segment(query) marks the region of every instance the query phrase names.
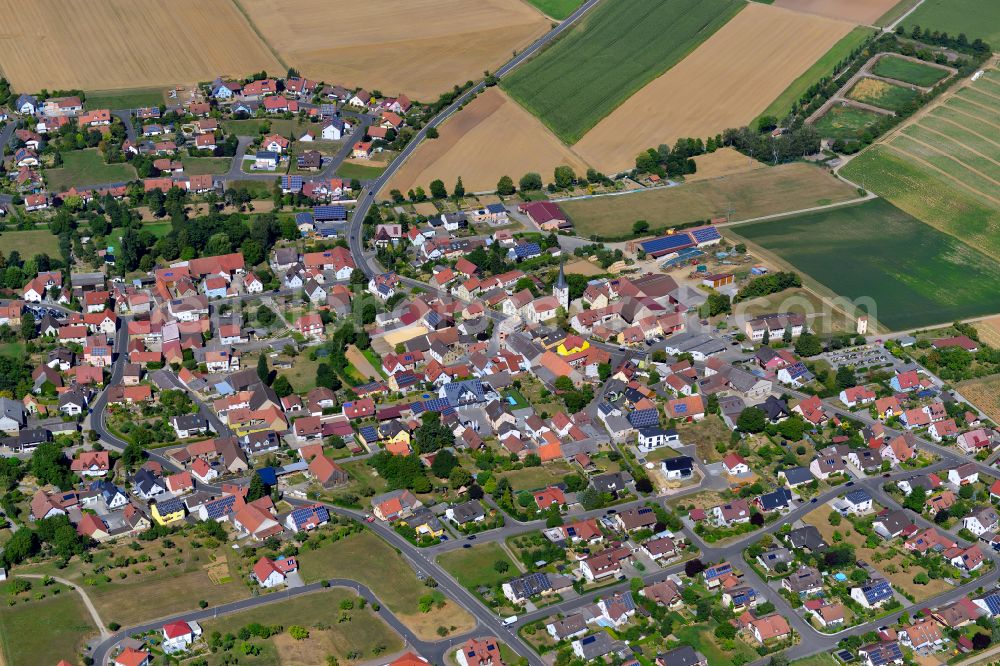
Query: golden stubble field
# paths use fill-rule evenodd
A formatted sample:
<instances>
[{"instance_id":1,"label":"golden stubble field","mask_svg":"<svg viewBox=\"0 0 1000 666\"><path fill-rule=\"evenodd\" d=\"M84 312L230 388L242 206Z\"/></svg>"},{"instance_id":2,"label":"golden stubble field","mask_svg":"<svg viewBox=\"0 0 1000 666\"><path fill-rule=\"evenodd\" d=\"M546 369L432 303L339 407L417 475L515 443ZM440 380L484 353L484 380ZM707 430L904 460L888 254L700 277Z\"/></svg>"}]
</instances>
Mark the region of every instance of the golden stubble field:
<instances>
[{"instance_id":1,"label":"golden stubble field","mask_svg":"<svg viewBox=\"0 0 1000 666\"><path fill-rule=\"evenodd\" d=\"M499 177L509 175L516 182L526 172L533 171L541 174L544 182L551 182L555 166L568 165L581 175L586 172L587 164L558 140L541 122L508 97L497 87L488 89L441 127L439 139L425 141L386 186L385 192L395 188L404 192L417 185L427 188L432 180L440 178L450 190L458 177L462 176L465 189L469 192L495 190Z\"/></svg>"},{"instance_id":2,"label":"golden stubble field","mask_svg":"<svg viewBox=\"0 0 1000 666\"><path fill-rule=\"evenodd\" d=\"M837 19L854 22L859 24L872 25L901 0L775 0L775 6Z\"/></svg>"},{"instance_id":3,"label":"golden stubble field","mask_svg":"<svg viewBox=\"0 0 1000 666\"><path fill-rule=\"evenodd\" d=\"M726 147L718 149L713 152L694 157L697 167L696 173L685 177L686 182L694 182L738 174L768 167L764 164L745 155L732 148Z\"/></svg>"},{"instance_id":4,"label":"golden stubble field","mask_svg":"<svg viewBox=\"0 0 1000 666\"><path fill-rule=\"evenodd\" d=\"M0 0L0 66L16 91L63 89L105 90L147 87L209 80L220 74L239 76L264 69L277 73L283 69L231 0L96 0L77 6L58 0Z\"/></svg>"},{"instance_id":5,"label":"golden stubble field","mask_svg":"<svg viewBox=\"0 0 1000 666\"><path fill-rule=\"evenodd\" d=\"M632 168L636 153L662 143L672 144L679 137L707 137L728 128L742 126L753 120L798 77L854 27L851 23L750 2L747 7L681 62L643 88L599 123L574 146L578 154L601 171L611 173Z\"/></svg>"},{"instance_id":6,"label":"golden stubble field","mask_svg":"<svg viewBox=\"0 0 1000 666\"><path fill-rule=\"evenodd\" d=\"M550 21L526 2L515 0L373 0L347 5L326 0L239 0L268 42L290 66L298 68L304 75L346 85L378 89L389 96L404 93L414 98L431 101L441 93L467 80L481 78L484 70L494 68L510 59L513 50L526 46L549 29Z\"/></svg>"}]
</instances>

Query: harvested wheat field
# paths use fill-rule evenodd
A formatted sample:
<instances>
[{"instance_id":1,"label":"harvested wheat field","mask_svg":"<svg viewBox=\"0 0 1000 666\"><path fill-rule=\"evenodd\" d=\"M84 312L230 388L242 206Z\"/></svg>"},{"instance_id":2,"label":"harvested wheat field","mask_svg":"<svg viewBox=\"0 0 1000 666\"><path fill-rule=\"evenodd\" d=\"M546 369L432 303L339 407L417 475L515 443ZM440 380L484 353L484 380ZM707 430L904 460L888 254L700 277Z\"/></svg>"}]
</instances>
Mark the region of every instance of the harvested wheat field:
<instances>
[{"instance_id":1,"label":"harvested wheat field","mask_svg":"<svg viewBox=\"0 0 1000 666\"><path fill-rule=\"evenodd\" d=\"M694 158L697 165L697 170L695 174L684 177L687 182L717 178L760 169L767 168L765 164L746 156L731 148L726 147Z\"/></svg>"},{"instance_id":2,"label":"harvested wheat field","mask_svg":"<svg viewBox=\"0 0 1000 666\"><path fill-rule=\"evenodd\" d=\"M417 185L427 188L432 180L441 178L450 189L460 175L467 191L494 191L500 177L507 174L517 181L524 173L533 171L541 174L545 182L551 181L554 167L565 164L571 166L580 175L588 169L586 163L565 146L537 119L495 87L487 90L441 127L439 139L424 142L391 180L385 191L395 188L404 192Z\"/></svg>"},{"instance_id":3,"label":"harvested wheat field","mask_svg":"<svg viewBox=\"0 0 1000 666\"><path fill-rule=\"evenodd\" d=\"M260 70L275 72L284 70L230 0L97 0L87 3L85 11L70 11L63 0L0 0L0 16L4 16L4 26L0 34L0 65L16 91L67 89L105 90L148 87L208 80L222 74L237 76Z\"/></svg>"},{"instance_id":4,"label":"harvested wheat field","mask_svg":"<svg viewBox=\"0 0 1000 666\"><path fill-rule=\"evenodd\" d=\"M1000 375L991 375L980 378L961 382L956 385L958 392L973 405L995 422L1000 421Z\"/></svg>"},{"instance_id":5,"label":"harvested wheat field","mask_svg":"<svg viewBox=\"0 0 1000 666\"><path fill-rule=\"evenodd\" d=\"M876 21L896 5L901 0L776 0L772 3L776 6L835 19L843 20L866 25L874 25Z\"/></svg>"},{"instance_id":6,"label":"harvested wheat field","mask_svg":"<svg viewBox=\"0 0 1000 666\"><path fill-rule=\"evenodd\" d=\"M377 89L388 95L404 93L414 98L431 101L441 93L467 80L481 78L484 70L493 69L510 59L513 50L526 46L549 29L550 23L541 13L522 0L413 0L403 3L398 0L370 0L350 5L349 16L345 14L345 4L323 0L239 0L262 35L290 66L298 68L304 75L345 85Z\"/></svg>"},{"instance_id":7,"label":"harvested wheat field","mask_svg":"<svg viewBox=\"0 0 1000 666\"><path fill-rule=\"evenodd\" d=\"M853 28L853 24L750 2L743 10L681 62L643 88L594 127L574 147L581 157L603 172L612 173L631 168L638 152L662 143L673 144L678 137L707 137L728 128L745 125L758 116L797 78Z\"/></svg>"},{"instance_id":8,"label":"harvested wheat field","mask_svg":"<svg viewBox=\"0 0 1000 666\"><path fill-rule=\"evenodd\" d=\"M1000 348L1000 316L996 316L980 321L974 324L976 330L980 341L993 347Z\"/></svg>"}]
</instances>

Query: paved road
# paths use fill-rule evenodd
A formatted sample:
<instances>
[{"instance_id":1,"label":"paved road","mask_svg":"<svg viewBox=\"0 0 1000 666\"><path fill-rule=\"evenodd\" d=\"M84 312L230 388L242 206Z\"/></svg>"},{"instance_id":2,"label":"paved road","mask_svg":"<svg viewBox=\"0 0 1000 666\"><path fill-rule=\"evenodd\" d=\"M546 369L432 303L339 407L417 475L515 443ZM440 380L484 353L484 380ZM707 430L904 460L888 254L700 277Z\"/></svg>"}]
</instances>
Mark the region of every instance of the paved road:
<instances>
[{"instance_id":1,"label":"paved road","mask_svg":"<svg viewBox=\"0 0 1000 666\"><path fill-rule=\"evenodd\" d=\"M411 141L378 178L366 185L360 194L349 225L349 247L358 267L369 277L380 271L374 263L369 263L363 252L361 226L374 200L374 195L382 189L426 137L427 128L437 127L455 113L475 95L486 89L485 82L481 81L457 98L447 107L420 129ZM497 79L501 79L558 37L600 2L600 0L588 0L555 28L541 37L497 70L494 74Z\"/></svg>"},{"instance_id":2,"label":"paved road","mask_svg":"<svg viewBox=\"0 0 1000 666\"><path fill-rule=\"evenodd\" d=\"M445 655L450 646L475 635L475 631L443 641L431 643L421 640L387 608L385 604L367 587L349 579L333 578L328 581L330 587L325 587L319 582L230 603L216 607L188 612L125 628L110 636L105 633L105 639L95 649L93 656L95 664L102 665L107 664L113 650L118 643L132 635L159 630L167 623L180 620L202 622L231 614L285 601L291 598L338 588L354 590L370 604L378 603L381 609L376 613L406 641L407 647L411 647L435 663L445 663Z\"/></svg>"},{"instance_id":3,"label":"paved road","mask_svg":"<svg viewBox=\"0 0 1000 666\"><path fill-rule=\"evenodd\" d=\"M248 173L242 171L242 165L246 154L253 141L253 137L243 136L238 136L238 147L235 155L232 160L229 170L220 176L216 176L215 181L227 184L232 181L247 180L273 181L281 175L278 171L272 172Z\"/></svg>"},{"instance_id":4,"label":"paved road","mask_svg":"<svg viewBox=\"0 0 1000 666\"><path fill-rule=\"evenodd\" d=\"M20 126L20 120L16 118L6 123L0 132L0 156L2 156L4 151L9 144L15 131Z\"/></svg>"},{"instance_id":5,"label":"paved road","mask_svg":"<svg viewBox=\"0 0 1000 666\"><path fill-rule=\"evenodd\" d=\"M121 120L126 132L126 137L134 144L136 144L138 140L137 132L133 120L131 109L124 109L120 110L112 110L111 114Z\"/></svg>"},{"instance_id":6,"label":"paved road","mask_svg":"<svg viewBox=\"0 0 1000 666\"><path fill-rule=\"evenodd\" d=\"M324 158L324 166L316 178L320 180L327 180L332 179L335 175L336 170L340 167L343 162L351 156L354 144L363 138L368 128L374 120L373 116L366 114L357 114L352 116L356 125L352 133L344 138L344 144L333 158Z\"/></svg>"},{"instance_id":7,"label":"paved road","mask_svg":"<svg viewBox=\"0 0 1000 666\"><path fill-rule=\"evenodd\" d=\"M166 369L161 369L153 372L154 381L161 386L171 386L175 389L184 391L197 406L202 417L207 420L219 437L228 437L232 435L232 431L228 427L208 405L195 393L188 388L177 376L173 371Z\"/></svg>"}]
</instances>

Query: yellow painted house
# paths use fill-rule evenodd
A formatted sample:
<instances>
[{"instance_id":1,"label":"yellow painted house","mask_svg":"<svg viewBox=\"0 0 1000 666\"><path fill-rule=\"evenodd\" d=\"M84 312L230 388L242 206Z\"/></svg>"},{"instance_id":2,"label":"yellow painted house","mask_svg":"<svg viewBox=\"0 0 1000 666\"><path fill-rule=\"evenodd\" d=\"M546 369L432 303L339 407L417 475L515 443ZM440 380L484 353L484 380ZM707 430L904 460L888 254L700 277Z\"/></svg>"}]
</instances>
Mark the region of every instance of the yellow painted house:
<instances>
[{"instance_id":1,"label":"yellow painted house","mask_svg":"<svg viewBox=\"0 0 1000 666\"><path fill-rule=\"evenodd\" d=\"M164 526L183 520L185 516L185 507L182 500L175 498L153 502L151 506L151 516L157 524Z\"/></svg>"},{"instance_id":2,"label":"yellow painted house","mask_svg":"<svg viewBox=\"0 0 1000 666\"><path fill-rule=\"evenodd\" d=\"M590 342L577 335L569 335L558 345L556 351L561 356L568 356L579 353L586 350L590 347Z\"/></svg>"}]
</instances>

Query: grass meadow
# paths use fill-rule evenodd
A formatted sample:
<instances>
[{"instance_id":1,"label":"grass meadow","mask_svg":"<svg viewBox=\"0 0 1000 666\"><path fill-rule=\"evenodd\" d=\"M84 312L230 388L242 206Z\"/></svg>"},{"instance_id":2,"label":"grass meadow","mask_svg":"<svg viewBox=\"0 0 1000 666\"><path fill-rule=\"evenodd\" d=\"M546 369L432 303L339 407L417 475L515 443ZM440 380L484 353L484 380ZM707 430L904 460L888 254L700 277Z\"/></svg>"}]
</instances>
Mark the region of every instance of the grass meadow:
<instances>
[{"instance_id":1,"label":"grass meadow","mask_svg":"<svg viewBox=\"0 0 1000 666\"><path fill-rule=\"evenodd\" d=\"M674 0L670 2L649 2L645 0L617 0L598 5L587 18L539 55L519 67L504 81L504 88L513 98L538 117L566 143L571 144L642 87L679 62L735 15L745 4L736 0Z\"/></svg>"},{"instance_id":2,"label":"grass meadow","mask_svg":"<svg viewBox=\"0 0 1000 666\"><path fill-rule=\"evenodd\" d=\"M81 187L136 180L137 175L134 168L127 163L107 164L96 148L76 151L66 151L62 153L63 164L58 168L45 169L44 174L46 182L51 190L58 192L73 186Z\"/></svg>"},{"instance_id":3,"label":"grass meadow","mask_svg":"<svg viewBox=\"0 0 1000 666\"><path fill-rule=\"evenodd\" d=\"M546 15L557 20L563 20L569 16L582 4L582 0L527 0L533 5Z\"/></svg>"},{"instance_id":4,"label":"grass meadow","mask_svg":"<svg viewBox=\"0 0 1000 666\"><path fill-rule=\"evenodd\" d=\"M820 133L823 138L848 140L857 138L867 128L872 126L878 122L880 118L878 113L846 105L832 107L823 115L815 121L814 126Z\"/></svg>"},{"instance_id":5,"label":"grass meadow","mask_svg":"<svg viewBox=\"0 0 1000 666\"><path fill-rule=\"evenodd\" d=\"M892 111L900 111L915 101L920 95L919 91L911 88L896 85L872 78L862 78L846 95L851 99Z\"/></svg>"},{"instance_id":6,"label":"grass meadow","mask_svg":"<svg viewBox=\"0 0 1000 666\"><path fill-rule=\"evenodd\" d=\"M835 293L852 300L870 297L878 310L872 313L881 324L893 330L903 330L1000 311L1000 295L993 286L1000 281L1000 265L982 253L882 200L873 200L866 203L771 221L741 225L728 231L776 254Z\"/></svg>"}]
</instances>

